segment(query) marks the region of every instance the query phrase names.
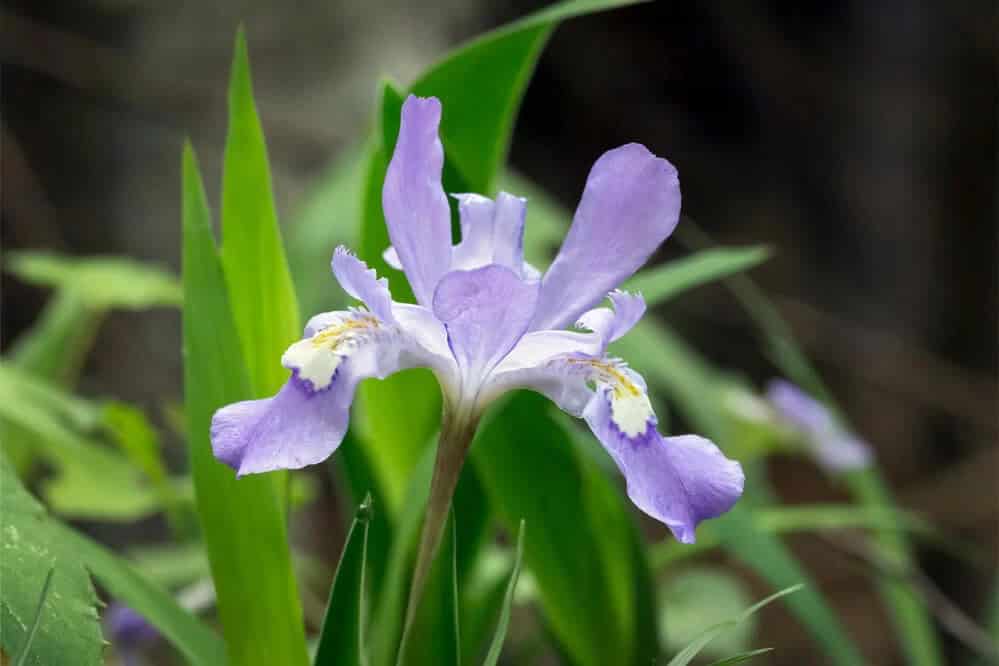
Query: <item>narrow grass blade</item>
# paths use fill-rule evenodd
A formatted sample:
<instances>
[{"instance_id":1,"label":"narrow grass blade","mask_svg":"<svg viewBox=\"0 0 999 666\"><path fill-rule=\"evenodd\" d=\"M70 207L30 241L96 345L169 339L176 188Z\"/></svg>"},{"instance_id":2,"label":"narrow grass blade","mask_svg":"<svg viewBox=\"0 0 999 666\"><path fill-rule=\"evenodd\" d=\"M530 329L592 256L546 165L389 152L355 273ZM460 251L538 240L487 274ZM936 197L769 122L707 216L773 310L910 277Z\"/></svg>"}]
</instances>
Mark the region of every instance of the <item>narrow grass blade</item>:
<instances>
[{"instance_id":1,"label":"narrow grass blade","mask_svg":"<svg viewBox=\"0 0 999 666\"><path fill-rule=\"evenodd\" d=\"M188 145L183 156L183 245L185 396L189 451L199 516L211 566L228 653L232 663L247 666L281 663L291 666L308 663L300 604L292 571L284 518L283 499L277 484L265 474L237 480L233 471L214 458L208 436L212 413L226 404L253 396L244 366L241 344L231 312L222 269L211 232L208 208L193 152Z\"/></svg>"},{"instance_id":2,"label":"narrow grass blade","mask_svg":"<svg viewBox=\"0 0 999 666\"><path fill-rule=\"evenodd\" d=\"M314 662L314 666L363 666L367 664L365 639L366 605L365 597L368 526L372 510L370 494L359 507L347 537L332 585Z\"/></svg>"},{"instance_id":3,"label":"narrow grass blade","mask_svg":"<svg viewBox=\"0 0 999 666\"><path fill-rule=\"evenodd\" d=\"M622 288L628 291L642 293L649 308L663 303L686 290L747 270L764 262L770 255L769 249L761 246L753 246L744 248L718 248L707 250L642 271L626 282Z\"/></svg>"},{"instance_id":4,"label":"narrow grass blade","mask_svg":"<svg viewBox=\"0 0 999 666\"><path fill-rule=\"evenodd\" d=\"M523 559L525 532L525 521L521 520L519 525L516 549L516 554L501 608L495 632L487 654L482 666L496 666L500 656L507 633L514 597Z\"/></svg>"}]
</instances>

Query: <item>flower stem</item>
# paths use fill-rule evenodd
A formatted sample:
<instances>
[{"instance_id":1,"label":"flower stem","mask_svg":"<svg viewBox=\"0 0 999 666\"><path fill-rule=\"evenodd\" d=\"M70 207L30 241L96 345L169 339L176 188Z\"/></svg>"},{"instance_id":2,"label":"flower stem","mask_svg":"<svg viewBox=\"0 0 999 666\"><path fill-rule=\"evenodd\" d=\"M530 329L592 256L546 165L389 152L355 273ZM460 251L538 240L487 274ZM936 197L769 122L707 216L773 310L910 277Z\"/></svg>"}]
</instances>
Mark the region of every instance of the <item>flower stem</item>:
<instances>
[{"instance_id":1,"label":"flower stem","mask_svg":"<svg viewBox=\"0 0 999 666\"><path fill-rule=\"evenodd\" d=\"M443 532L462 467L475 433L479 416L472 410L453 409L445 404L434 469L423 527L411 584L404 626L397 657L397 665L403 665L409 635L436 555L442 540Z\"/></svg>"}]
</instances>

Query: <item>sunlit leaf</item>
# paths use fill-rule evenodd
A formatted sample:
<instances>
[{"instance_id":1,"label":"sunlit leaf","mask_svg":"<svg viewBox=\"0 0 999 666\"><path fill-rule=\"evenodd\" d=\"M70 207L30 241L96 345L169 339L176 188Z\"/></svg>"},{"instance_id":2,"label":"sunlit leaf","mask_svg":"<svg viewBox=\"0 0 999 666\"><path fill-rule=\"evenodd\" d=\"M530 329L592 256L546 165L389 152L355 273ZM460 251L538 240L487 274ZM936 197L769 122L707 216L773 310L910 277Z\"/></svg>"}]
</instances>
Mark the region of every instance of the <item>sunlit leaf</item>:
<instances>
[{"instance_id":1,"label":"sunlit leaf","mask_svg":"<svg viewBox=\"0 0 999 666\"><path fill-rule=\"evenodd\" d=\"M763 246L741 248L720 248L707 250L642 271L625 283L622 288L628 291L642 293L649 308L660 304L686 290L741 272L760 264L770 256L769 250Z\"/></svg>"},{"instance_id":2,"label":"sunlit leaf","mask_svg":"<svg viewBox=\"0 0 999 666\"><path fill-rule=\"evenodd\" d=\"M212 236L208 208L193 151L187 146L183 158L183 277L185 292L183 327L185 370L185 403L190 459L203 535L208 550L222 624L230 659L234 664L306 664L307 657L301 611L291 566L284 520L284 504L274 481L263 474L236 480L233 471L214 458L209 439L209 426L213 412L224 405L253 395L244 367L240 341L231 313L220 261Z\"/></svg>"}]
</instances>

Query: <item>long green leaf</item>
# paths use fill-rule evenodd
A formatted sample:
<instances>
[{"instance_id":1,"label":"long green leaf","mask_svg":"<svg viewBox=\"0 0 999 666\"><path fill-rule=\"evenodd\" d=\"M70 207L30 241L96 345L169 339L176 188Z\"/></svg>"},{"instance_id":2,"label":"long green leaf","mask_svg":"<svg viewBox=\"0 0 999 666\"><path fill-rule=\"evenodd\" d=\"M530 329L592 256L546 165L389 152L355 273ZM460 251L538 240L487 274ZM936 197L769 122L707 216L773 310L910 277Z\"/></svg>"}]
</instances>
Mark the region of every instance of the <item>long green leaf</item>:
<instances>
[{"instance_id":1,"label":"long green leaf","mask_svg":"<svg viewBox=\"0 0 999 666\"><path fill-rule=\"evenodd\" d=\"M287 372L278 361L286 348L300 336L299 313L291 276L285 256L274 204L265 140L254 101L245 34L241 29L237 35L229 88L229 121L223 167L221 260L228 289L230 306L244 354L252 397L264 397L275 393L287 379Z\"/></svg>"},{"instance_id":2,"label":"long green leaf","mask_svg":"<svg viewBox=\"0 0 999 666\"><path fill-rule=\"evenodd\" d=\"M236 480L232 471L214 458L208 436L212 412L229 403L253 396L244 366L240 340L232 317L220 260L212 237L208 207L193 151L186 145L183 157L183 242L185 405L188 428L189 452L202 530L208 551L229 658L235 664L306 664L307 657L301 611L290 561L282 501L275 483L265 474Z\"/></svg>"},{"instance_id":3,"label":"long green leaf","mask_svg":"<svg viewBox=\"0 0 999 666\"><path fill-rule=\"evenodd\" d=\"M642 293L648 306L653 307L663 303L685 290L741 272L760 264L770 256L769 250L764 247L756 246L743 248L720 248L701 251L695 254L641 272L624 284L623 289Z\"/></svg>"},{"instance_id":4,"label":"long green leaf","mask_svg":"<svg viewBox=\"0 0 999 666\"><path fill-rule=\"evenodd\" d=\"M314 666L363 666L367 663L364 633L366 618L365 586L367 550L368 525L372 510L370 494L359 507L347 537L332 585L315 658L313 662Z\"/></svg>"},{"instance_id":5,"label":"long green leaf","mask_svg":"<svg viewBox=\"0 0 999 666\"><path fill-rule=\"evenodd\" d=\"M480 474L491 504L511 532L522 519L541 526L525 544L525 561L537 581L541 604L554 632L575 662L581 664L631 663L635 648L631 579L629 571L609 564L599 541L616 541L620 529L605 535L603 530L627 524L629 519L622 505L618 505L616 522L607 519L613 514L593 511L595 502L607 497L598 487L608 481L591 469L592 461L582 458L557 420L551 418L547 401L534 393L517 393L487 416L472 447L471 457ZM625 530L624 545L624 568L632 563Z\"/></svg>"},{"instance_id":6,"label":"long green leaf","mask_svg":"<svg viewBox=\"0 0 999 666\"><path fill-rule=\"evenodd\" d=\"M494 635L485 659L482 666L496 666L500 656L508 629L516 588L523 560L525 531L525 521L521 520L519 525L515 558L502 604Z\"/></svg>"},{"instance_id":7,"label":"long green leaf","mask_svg":"<svg viewBox=\"0 0 999 666\"><path fill-rule=\"evenodd\" d=\"M712 662L709 666L732 666L736 664L744 663L764 654L773 652L774 648L764 648L760 649L755 649Z\"/></svg>"}]
</instances>

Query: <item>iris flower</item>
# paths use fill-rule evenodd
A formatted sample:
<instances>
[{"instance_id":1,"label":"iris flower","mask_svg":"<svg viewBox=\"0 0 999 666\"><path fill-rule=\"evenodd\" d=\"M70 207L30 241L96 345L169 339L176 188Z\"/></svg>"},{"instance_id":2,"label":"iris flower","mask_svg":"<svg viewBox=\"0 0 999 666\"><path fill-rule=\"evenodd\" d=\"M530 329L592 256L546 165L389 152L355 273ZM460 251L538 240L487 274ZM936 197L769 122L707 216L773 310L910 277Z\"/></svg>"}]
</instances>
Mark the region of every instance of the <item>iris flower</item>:
<instances>
[{"instance_id":1,"label":"iris flower","mask_svg":"<svg viewBox=\"0 0 999 666\"><path fill-rule=\"evenodd\" d=\"M869 445L842 427L831 411L824 405L814 399L797 386L785 380L772 380L767 388L767 398L783 422L798 433L814 460L827 471L837 473L867 467L872 463L873 455Z\"/></svg>"},{"instance_id":2,"label":"iris flower","mask_svg":"<svg viewBox=\"0 0 999 666\"><path fill-rule=\"evenodd\" d=\"M584 419L625 476L629 497L641 510L665 524L681 542L694 542L696 524L726 512L742 494L744 479L740 464L726 458L712 442L696 435L661 436L643 378L623 361L606 353L609 344L627 333L646 311L642 296L614 290L644 264L677 225L681 197L676 168L635 142L606 152L593 165L570 229L553 263L543 275L523 259L526 200L503 192L493 200L476 194L457 194L462 241L452 244L450 205L440 183L444 156L438 133L442 104L436 99L410 96L403 105L399 136L383 187L383 208L392 245L384 255L390 264L404 271L418 304L393 302L387 282L342 246L332 256L332 270L342 289L365 306L315 315L306 325L303 338L289 347L280 360L292 375L275 397L232 404L214 414L211 433L214 454L241 475L307 466L328 458L343 439L357 383L369 377L382 378L411 367L430 368L440 383L445 407L428 515L446 508L480 415L499 396L517 388L543 393L569 414ZM607 297L612 307L598 306Z\"/></svg>"}]
</instances>

